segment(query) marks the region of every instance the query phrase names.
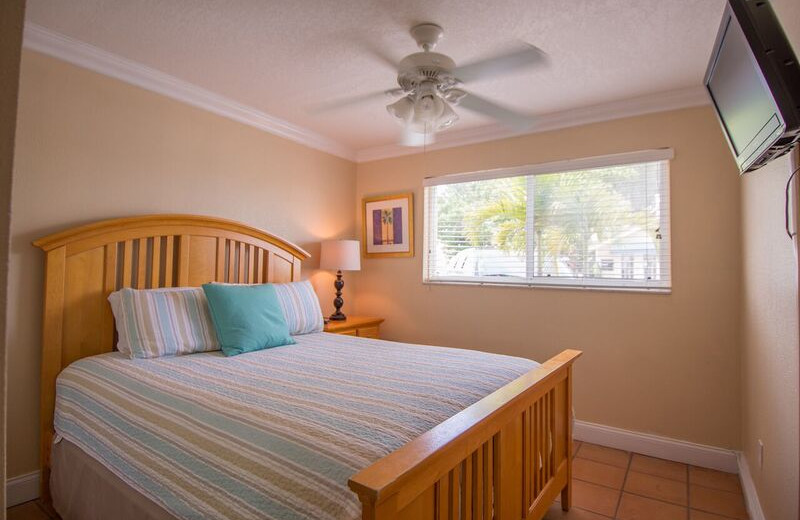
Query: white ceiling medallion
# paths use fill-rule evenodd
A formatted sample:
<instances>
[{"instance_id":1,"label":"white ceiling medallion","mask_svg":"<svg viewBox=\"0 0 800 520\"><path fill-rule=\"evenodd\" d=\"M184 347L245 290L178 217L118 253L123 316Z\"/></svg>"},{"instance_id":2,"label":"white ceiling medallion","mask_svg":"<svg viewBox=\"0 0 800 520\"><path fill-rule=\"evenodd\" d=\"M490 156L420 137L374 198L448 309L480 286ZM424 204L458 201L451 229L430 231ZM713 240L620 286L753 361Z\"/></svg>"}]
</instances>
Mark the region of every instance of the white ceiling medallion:
<instances>
[{"instance_id":1,"label":"white ceiling medallion","mask_svg":"<svg viewBox=\"0 0 800 520\"><path fill-rule=\"evenodd\" d=\"M325 136L275 117L136 62L113 54L96 47L51 31L36 24L26 23L23 43L25 47L160 94L324 152L358 162L363 162L416 153L420 150L395 144L375 147L355 151ZM704 89L699 86L537 116L535 128L525 131L514 131L500 125L491 125L460 130L452 129L441 133L436 144L428 149L443 149L515 136L657 112L708 104L709 100Z\"/></svg>"}]
</instances>

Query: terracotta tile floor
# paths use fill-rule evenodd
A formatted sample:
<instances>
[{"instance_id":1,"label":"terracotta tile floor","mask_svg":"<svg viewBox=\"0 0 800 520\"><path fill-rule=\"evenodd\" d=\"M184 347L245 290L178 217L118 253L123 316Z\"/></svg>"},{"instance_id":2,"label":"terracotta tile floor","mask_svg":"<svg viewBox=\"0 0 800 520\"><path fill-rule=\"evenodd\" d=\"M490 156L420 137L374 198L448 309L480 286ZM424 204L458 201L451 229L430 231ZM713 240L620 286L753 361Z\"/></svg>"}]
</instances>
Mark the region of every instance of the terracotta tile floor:
<instances>
[{"instance_id":1,"label":"terracotta tile floor","mask_svg":"<svg viewBox=\"0 0 800 520\"><path fill-rule=\"evenodd\" d=\"M738 476L591 444L575 442L573 471L573 508L567 513L562 512L559 503L553 504L544 520L606 520L610 518L621 520L748 520ZM8 520L38 520L48 518L33 501L8 509Z\"/></svg>"},{"instance_id":2,"label":"terracotta tile floor","mask_svg":"<svg viewBox=\"0 0 800 520\"><path fill-rule=\"evenodd\" d=\"M747 514L738 475L702 468L591 444L575 442L573 472L573 507L568 513L562 512L559 503L554 504L546 516L546 520L605 520L610 519L626 520L748 520Z\"/></svg>"}]
</instances>

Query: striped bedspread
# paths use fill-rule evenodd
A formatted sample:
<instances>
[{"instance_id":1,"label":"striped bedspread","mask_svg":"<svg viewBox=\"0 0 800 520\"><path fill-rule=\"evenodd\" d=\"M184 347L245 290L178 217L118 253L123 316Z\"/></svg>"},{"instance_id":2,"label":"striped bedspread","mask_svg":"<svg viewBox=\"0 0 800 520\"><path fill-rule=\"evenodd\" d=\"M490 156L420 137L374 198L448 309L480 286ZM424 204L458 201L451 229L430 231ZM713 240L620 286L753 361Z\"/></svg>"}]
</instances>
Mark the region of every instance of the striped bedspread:
<instances>
[{"instance_id":1,"label":"striped bedspread","mask_svg":"<svg viewBox=\"0 0 800 520\"><path fill-rule=\"evenodd\" d=\"M347 478L537 365L530 360L466 350L421 346L322 333L295 336L298 344L227 358L217 351L176 357L132 360L116 352L82 359L67 367L58 378L55 423L56 433L80 447L141 493L181 519L354 519L360 517L360 503L347 486Z\"/></svg>"}]
</instances>

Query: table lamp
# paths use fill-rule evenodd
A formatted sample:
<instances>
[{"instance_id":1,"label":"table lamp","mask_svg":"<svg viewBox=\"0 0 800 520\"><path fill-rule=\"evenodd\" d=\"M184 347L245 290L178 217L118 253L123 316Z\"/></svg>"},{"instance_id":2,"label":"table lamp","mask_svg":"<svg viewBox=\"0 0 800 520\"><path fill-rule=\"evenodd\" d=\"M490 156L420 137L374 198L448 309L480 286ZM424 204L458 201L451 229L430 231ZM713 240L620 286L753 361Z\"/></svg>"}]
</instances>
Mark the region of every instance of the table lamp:
<instances>
[{"instance_id":1,"label":"table lamp","mask_svg":"<svg viewBox=\"0 0 800 520\"><path fill-rule=\"evenodd\" d=\"M320 268L328 270L337 270L337 277L334 283L336 291L336 297L333 302L336 311L329 317L330 320L339 321L346 319L346 315L340 311L343 305L342 292L344 285L342 277L342 271L356 271L360 270L360 242L357 240L330 240L321 242Z\"/></svg>"}]
</instances>

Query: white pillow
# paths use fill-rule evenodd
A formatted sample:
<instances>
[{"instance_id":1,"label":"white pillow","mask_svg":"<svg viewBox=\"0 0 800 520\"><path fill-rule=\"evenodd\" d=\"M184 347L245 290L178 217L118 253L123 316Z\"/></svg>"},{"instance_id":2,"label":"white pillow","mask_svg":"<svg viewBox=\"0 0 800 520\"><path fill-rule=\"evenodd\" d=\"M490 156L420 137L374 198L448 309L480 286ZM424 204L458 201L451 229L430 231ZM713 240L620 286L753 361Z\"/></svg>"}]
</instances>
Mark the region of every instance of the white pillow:
<instances>
[{"instance_id":1,"label":"white pillow","mask_svg":"<svg viewBox=\"0 0 800 520\"><path fill-rule=\"evenodd\" d=\"M298 335L323 331L324 321L319 301L311 283L306 280L304 281L279 284L274 284L275 289L291 335Z\"/></svg>"},{"instance_id":2,"label":"white pillow","mask_svg":"<svg viewBox=\"0 0 800 520\"><path fill-rule=\"evenodd\" d=\"M133 358L147 358L219 350L220 346L213 326L207 301L202 288L182 288L139 290L127 288L112 293L108 298L115 318L118 335L117 349Z\"/></svg>"}]
</instances>

